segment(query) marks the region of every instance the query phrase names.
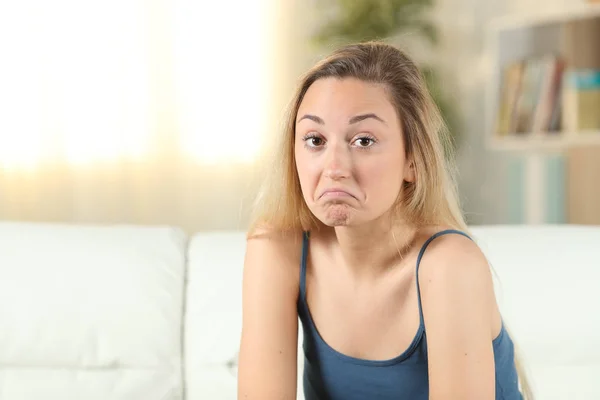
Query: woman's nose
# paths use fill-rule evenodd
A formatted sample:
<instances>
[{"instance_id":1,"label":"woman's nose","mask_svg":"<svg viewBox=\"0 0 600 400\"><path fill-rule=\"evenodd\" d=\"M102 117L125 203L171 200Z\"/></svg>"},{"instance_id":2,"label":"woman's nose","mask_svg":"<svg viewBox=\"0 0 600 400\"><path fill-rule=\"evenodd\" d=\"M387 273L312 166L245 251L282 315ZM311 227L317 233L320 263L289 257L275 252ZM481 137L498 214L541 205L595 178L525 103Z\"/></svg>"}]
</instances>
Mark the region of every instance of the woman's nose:
<instances>
[{"instance_id":1,"label":"woman's nose","mask_svg":"<svg viewBox=\"0 0 600 400\"><path fill-rule=\"evenodd\" d=\"M324 170L324 175L328 178L334 180L339 180L347 178L350 176L351 164L351 159L348 147L343 143L339 143L334 145L330 145L327 149L327 153L326 162Z\"/></svg>"}]
</instances>

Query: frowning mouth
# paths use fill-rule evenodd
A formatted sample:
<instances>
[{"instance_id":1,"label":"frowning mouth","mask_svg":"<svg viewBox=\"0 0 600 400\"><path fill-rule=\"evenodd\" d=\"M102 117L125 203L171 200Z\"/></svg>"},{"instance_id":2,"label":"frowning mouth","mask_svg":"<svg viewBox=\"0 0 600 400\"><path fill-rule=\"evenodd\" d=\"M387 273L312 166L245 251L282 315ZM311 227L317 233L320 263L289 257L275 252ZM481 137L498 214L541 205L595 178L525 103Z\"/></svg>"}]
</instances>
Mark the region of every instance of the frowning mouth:
<instances>
[{"instance_id":1,"label":"frowning mouth","mask_svg":"<svg viewBox=\"0 0 600 400\"><path fill-rule=\"evenodd\" d=\"M319 199L325 199L327 198L336 199L351 198L356 199L356 197L348 191L347 191L343 189L335 189L331 188L333 189L328 189L323 192L319 197Z\"/></svg>"}]
</instances>

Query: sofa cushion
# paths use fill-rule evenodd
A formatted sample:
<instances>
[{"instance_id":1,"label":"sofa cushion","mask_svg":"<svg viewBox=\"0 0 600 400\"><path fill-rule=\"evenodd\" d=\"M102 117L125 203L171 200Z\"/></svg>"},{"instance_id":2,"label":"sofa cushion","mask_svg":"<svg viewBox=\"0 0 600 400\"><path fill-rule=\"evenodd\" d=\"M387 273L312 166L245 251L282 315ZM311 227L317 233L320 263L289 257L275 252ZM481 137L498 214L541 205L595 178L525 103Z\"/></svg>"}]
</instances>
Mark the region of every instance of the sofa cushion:
<instances>
[{"instance_id":1,"label":"sofa cushion","mask_svg":"<svg viewBox=\"0 0 600 400\"><path fill-rule=\"evenodd\" d=\"M163 227L97 226L16 223L0 222L0 398L7 400L54 399L127 399L138 398L162 400L180 399L182 395L181 357L181 334L186 238L181 231Z\"/></svg>"},{"instance_id":2,"label":"sofa cushion","mask_svg":"<svg viewBox=\"0 0 600 400\"><path fill-rule=\"evenodd\" d=\"M473 236L486 254L496 275L496 293L503 317L520 351L534 389L541 394L543 399L563 399L567 392L570 399L600 398L600 387L589 382L585 385L585 379L600 370L600 291L597 286L600 281L600 227L562 225L558 226L489 226L472 228ZM589 395L594 390L594 397Z\"/></svg>"},{"instance_id":3,"label":"sofa cushion","mask_svg":"<svg viewBox=\"0 0 600 400\"><path fill-rule=\"evenodd\" d=\"M29 367L21 366L1 366L0 371L0 399L5 400L131 400L145 399L158 400L169 400L182 399L181 378L170 368L144 368L136 367L102 368Z\"/></svg>"},{"instance_id":4,"label":"sofa cushion","mask_svg":"<svg viewBox=\"0 0 600 400\"><path fill-rule=\"evenodd\" d=\"M239 345L241 329L242 274L245 250L245 234L241 232L198 233L191 238L188 253L188 264L185 332L186 368L211 365L225 365L235 361Z\"/></svg>"},{"instance_id":5,"label":"sofa cushion","mask_svg":"<svg viewBox=\"0 0 600 400\"><path fill-rule=\"evenodd\" d=\"M598 385L598 378L600 375L600 363L575 365L559 365L535 364L529 366L531 373L531 382L537 399L544 400L585 400L600 399L600 385Z\"/></svg>"},{"instance_id":6,"label":"sofa cushion","mask_svg":"<svg viewBox=\"0 0 600 400\"><path fill-rule=\"evenodd\" d=\"M233 400L237 399L237 379L235 374L231 369L226 366L218 365L204 366L193 367L186 372L187 376L193 378L186 386L186 399L199 400L207 399L214 400Z\"/></svg>"}]
</instances>

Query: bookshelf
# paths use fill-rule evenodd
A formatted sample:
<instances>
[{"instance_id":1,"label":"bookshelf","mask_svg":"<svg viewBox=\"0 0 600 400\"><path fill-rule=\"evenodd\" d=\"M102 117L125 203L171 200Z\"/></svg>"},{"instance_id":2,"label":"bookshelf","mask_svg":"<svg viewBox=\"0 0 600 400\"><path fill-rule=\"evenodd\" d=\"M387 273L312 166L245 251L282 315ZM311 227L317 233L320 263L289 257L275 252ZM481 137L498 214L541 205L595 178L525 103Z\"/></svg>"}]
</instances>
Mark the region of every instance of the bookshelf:
<instances>
[{"instance_id":1,"label":"bookshelf","mask_svg":"<svg viewBox=\"0 0 600 400\"><path fill-rule=\"evenodd\" d=\"M600 144L600 125L597 129L573 130L561 130L545 135L543 131L530 132L521 130L519 134L508 131L503 137L497 134L498 116L503 94L506 68L514 63L533 60L554 55L560 56L566 62L564 73L568 72L572 60L578 63L581 58L589 69L589 54L596 58L594 67L600 69L600 36L596 42L591 38L584 43L574 40L570 31L576 31L578 26L585 24L600 27L600 4L573 3L574 5L570 7L545 11L529 15L508 16L492 21L488 33L487 48L488 56L491 66L488 82L486 105L486 128L487 144L491 149L516 151L521 150L525 151L567 148L581 143L588 144ZM596 28L594 33L600 34L600 28ZM562 102L562 98L559 94L558 101ZM563 104L558 104L562 112Z\"/></svg>"},{"instance_id":2,"label":"bookshelf","mask_svg":"<svg viewBox=\"0 0 600 400\"><path fill-rule=\"evenodd\" d=\"M511 15L498 18L492 21L490 25L491 30L497 32L508 31L523 28L527 29L552 24L561 24L567 22L580 20L600 16L600 3L586 2L578 2L573 0L568 7L550 7L549 9L543 8L535 13L516 15Z\"/></svg>"},{"instance_id":3,"label":"bookshelf","mask_svg":"<svg viewBox=\"0 0 600 400\"><path fill-rule=\"evenodd\" d=\"M504 151L519 151L526 152L539 151L543 152L552 151L560 151L572 147L595 145L600 145L600 130L589 131L565 132L548 134L533 132L529 132L522 135L508 135L500 138L493 136L490 139L490 147L495 150Z\"/></svg>"},{"instance_id":4,"label":"bookshelf","mask_svg":"<svg viewBox=\"0 0 600 400\"><path fill-rule=\"evenodd\" d=\"M558 8L540 9L536 13L506 16L495 20L489 25L486 46L486 57L490 67L486 87L485 144L490 150L520 157L522 168L510 179L519 181L523 198L522 223L536 224L554 222L600 224L600 194L595 197L576 188L600 187L596 176L600 176L600 3L570 1ZM547 211L550 196L562 196L565 202L560 205L563 216L561 221L547 221ZM554 175L547 173L547 157L553 157ZM582 159L582 148L586 153L586 163L573 162L574 157ZM555 168L557 155L563 168L559 174ZM550 186L555 194L547 194ZM582 169L598 171L592 174ZM581 209L590 210L585 216Z\"/></svg>"}]
</instances>

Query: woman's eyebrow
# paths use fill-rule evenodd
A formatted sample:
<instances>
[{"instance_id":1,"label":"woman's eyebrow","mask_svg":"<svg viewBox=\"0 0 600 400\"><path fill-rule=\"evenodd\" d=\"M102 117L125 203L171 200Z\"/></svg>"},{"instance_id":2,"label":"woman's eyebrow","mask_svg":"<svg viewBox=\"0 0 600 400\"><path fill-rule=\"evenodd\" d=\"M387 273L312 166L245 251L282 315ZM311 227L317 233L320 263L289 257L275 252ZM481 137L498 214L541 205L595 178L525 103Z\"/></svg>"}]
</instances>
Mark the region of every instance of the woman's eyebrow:
<instances>
[{"instance_id":1,"label":"woman's eyebrow","mask_svg":"<svg viewBox=\"0 0 600 400\"><path fill-rule=\"evenodd\" d=\"M321 118L317 116L309 114L306 114L299 118L296 123L298 123L303 120L306 119L312 120L313 121L321 125L324 125L324 120Z\"/></svg>"},{"instance_id":2,"label":"woman's eyebrow","mask_svg":"<svg viewBox=\"0 0 600 400\"><path fill-rule=\"evenodd\" d=\"M363 114L357 115L349 119L349 124L354 124L370 118L375 119L385 124L387 123L380 117L373 113ZM297 123L305 119L311 120L321 125L324 125L324 120L318 116L309 114L306 114L297 120Z\"/></svg>"},{"instance_id":3,"label":"woman's eyebrow","mask_svg":"<svg viewBox=\"0 0 600 400\"><path fill-rule=\"evenodd\" d=\"M352 124L357 123L370 118L375 119L385 124L387 123L381 118L375 114L373 113L368 113L366 114L356 115L349 120L349 124Z\"/></svg>"}]
</instances>

